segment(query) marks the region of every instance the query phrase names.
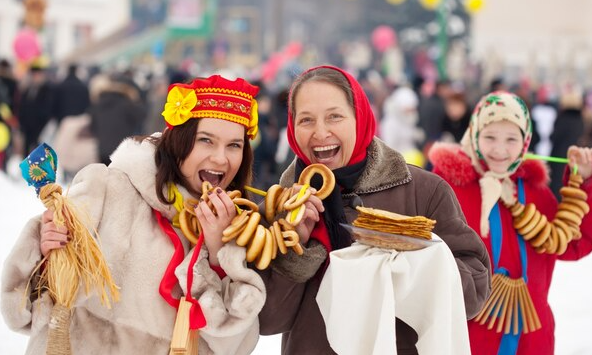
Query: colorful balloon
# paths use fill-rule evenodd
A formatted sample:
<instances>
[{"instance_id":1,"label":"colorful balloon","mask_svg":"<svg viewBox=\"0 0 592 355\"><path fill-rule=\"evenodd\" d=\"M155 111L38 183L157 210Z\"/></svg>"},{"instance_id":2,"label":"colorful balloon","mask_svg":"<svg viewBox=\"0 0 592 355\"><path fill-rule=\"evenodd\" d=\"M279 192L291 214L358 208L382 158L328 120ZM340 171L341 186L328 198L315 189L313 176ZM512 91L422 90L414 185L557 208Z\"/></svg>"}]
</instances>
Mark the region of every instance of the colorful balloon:
<instances>
[{"instance_id":1,"label":"colorful balloon","mask_svg":"<svg viewBox=\"0 0 592 355\"><path fill-rule=\"evenodd\" d=\"M374 48L379 52L385 52L389 48L397 45L397 36L395 31L391 27L384 25L376 27L373 31L371 35L371 41Z\"/></svg>"},{"instance_id":2,"label":"colorful balloon","mask_svg":"<svg viewBox=\"0 0 592 355\"><path fill-rule=\"evenodd\" d=\"M443 1L441 0L420 0L421 5L425 8L429 10L433 10L437 9L440 4Z\"/></svg>"},{"instance_id":3,"label":"colorful balloon","mask_svg":"<svg viewBox=\"0 0 592 355\"><path fill-rule=\"evenodd\" d=\"M26 28L18 32L15 38L13 43L13 47L16 57L18 60L27 62L41 55L41 46L40 46L37 34L34 30Z\"/></svg>"},{"instance_id":4,"label":"colorful balloon","mask_svg":"<svg viewBox=\"0 0 592 355\"><path fill-rule=\"evenodd\" d=\"M481 10L484 5L484 0L467 0L465 3L465 8L468 13L473 14L474 14Z\"/></svg>"}]
</instances>

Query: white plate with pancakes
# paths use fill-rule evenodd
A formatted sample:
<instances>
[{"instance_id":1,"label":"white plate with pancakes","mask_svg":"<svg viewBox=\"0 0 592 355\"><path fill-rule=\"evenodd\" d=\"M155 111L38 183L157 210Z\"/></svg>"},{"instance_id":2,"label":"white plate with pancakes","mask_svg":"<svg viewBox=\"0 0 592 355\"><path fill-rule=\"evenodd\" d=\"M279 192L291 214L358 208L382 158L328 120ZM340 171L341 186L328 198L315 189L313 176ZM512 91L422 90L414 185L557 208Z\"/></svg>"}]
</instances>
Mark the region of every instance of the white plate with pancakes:
<instances>
[{"instance_id":1,"label":"white plate with pancakes","mask_svg":"<svg viewBox=\"0 0 592 355\"><path fill-rule=\"evenodd\" d=\"M418 237L414 237L397 234L387 233L365 228L353 226L349 224L340 223L340 225L346 229L352 235L353 239L362 244L380 248L401 251L411 251L423 249L437 243L442 242L442 240L438 238L427 239Z\"/></svg>"}]
</instances>

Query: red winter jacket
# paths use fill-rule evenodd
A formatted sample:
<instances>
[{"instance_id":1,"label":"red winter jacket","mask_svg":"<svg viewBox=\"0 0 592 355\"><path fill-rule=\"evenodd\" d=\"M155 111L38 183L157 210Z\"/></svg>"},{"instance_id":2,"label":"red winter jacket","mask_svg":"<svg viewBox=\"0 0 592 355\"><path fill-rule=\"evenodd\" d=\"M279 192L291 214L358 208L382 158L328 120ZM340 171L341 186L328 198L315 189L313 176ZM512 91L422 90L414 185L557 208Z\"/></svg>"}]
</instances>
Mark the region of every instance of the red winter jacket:
<instances>
[{"instance_id":1,"label":"red winter jacket","mask_svg":"<svg viewBox=\"0 0 592 355\"><path fill-rule=\"evenodd\" d=\"M589 214L584 217L581 227L582 239L570 241L566 252L562 255L538 254L530 244L526 242L528 288L542 325L542 329L526 334L521 334L517 354L522 355L550 355L554 353L554 318L548 302L548 295L556 260L577 260L592 252L592 219ZM475 231L479 232L481 212L481 196L479 182L480 177L471 164L470 158L463 152L458 144L450 144L438 143L432 147L428 156L434 167L433 171L444 178L453 188L464 212L468 223ZM526 203L534 203L539 211L551 221L555 215L558 203L548 186L548 174L544 164L539 161L528 160L524 162L510 178L514 179L523 178ZM522 269L516 231L513 227L511 213L502 203L498 203L500 210L502 230L502 250L498 266L507 269L512 278L522 277ZM483 326L474 321L469 321L469 331L472 353L482 355L497 355L502 333L487 329L488 321ZM582 189L588 193L588 205L592 202L592 179L588 179L582 185ZM486 245L493 265L493 258L491 248L491 239L487 236L481 236Z\"/></svg>"}]
</instances>

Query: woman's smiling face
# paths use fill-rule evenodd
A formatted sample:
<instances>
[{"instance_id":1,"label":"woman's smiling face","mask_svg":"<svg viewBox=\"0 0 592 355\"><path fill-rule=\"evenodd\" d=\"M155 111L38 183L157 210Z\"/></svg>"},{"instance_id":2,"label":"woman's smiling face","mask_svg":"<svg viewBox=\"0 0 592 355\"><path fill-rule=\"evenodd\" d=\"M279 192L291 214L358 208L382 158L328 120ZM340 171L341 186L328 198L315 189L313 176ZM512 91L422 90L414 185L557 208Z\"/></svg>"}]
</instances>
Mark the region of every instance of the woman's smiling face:
<instances>
[{"instance_id":1,"label":"woman's smiling face","mask_svg":"<svg viewBox=\"0 0 592 355\"><path fill-rule=\"evenodd\" d=\"M240 168L243 157L243 146L249 142L245 142L245 127L239 124L225 120L208 118L202 118L197 126L196 140L191 152L181 164L181 171L187 180L196 191L201 191L201 186L204 181L208 181L214 186L218 186L225 190L232 181Z\"/></svg>"},{"instance_id":2,"label":"woman's smiling face","mask_svg":"<svg viewBox=\"0 0 592 355\"><path fill-rule=\"evenodd\" d=\"M302 84L294 99L294 132L297 144L311 163L321 163L333 170L347 165L351 158L356 141L356 121L354 109L349 104L345 93L336 86L325 82L315 81L310 81Z\"/></svg>"},{"instance_id":3,"label":"woman's smiling face","mask_svg":"<svg viewBox=\"0 0 592 355\"><path fill-rule=\"evenodd\" d=\"M478 147L490 171L500 174L507 172L510 166L519 158L522 153L524 141L520 128L515 124L505 120L493 122L488 124L480 131L478 139Z\"/></svg>"}]
</instances>

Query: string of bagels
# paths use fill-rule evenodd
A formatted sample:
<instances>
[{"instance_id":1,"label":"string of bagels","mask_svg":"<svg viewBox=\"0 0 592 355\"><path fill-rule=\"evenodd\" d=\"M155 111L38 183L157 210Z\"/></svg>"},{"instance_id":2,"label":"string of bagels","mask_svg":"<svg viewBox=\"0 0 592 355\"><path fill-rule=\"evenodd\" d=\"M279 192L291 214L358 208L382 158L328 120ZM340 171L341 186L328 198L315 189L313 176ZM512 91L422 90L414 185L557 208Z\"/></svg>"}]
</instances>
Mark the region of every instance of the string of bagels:
<instances>
[{"instance_id":1,"label":"string of bagels","mask_svg":"<svg viewBox=\"0 0 592 355\"><path fill-rule=\"evenodd\" d=\"M546 216L539 212L533 203L529 203L525 205L517 201L512 204L506 204L506 207L510 209L513 219L513 226L522 236L524 240L530 243L538 253L543 253L561 255L566 251L568 243L573 240L579 240L582 236L580 228L583 218L590 210L587 200L587 193L580 188L583 181L582 176L578 174L576 168L570 175L568 185L560 189L561 200L558 206L558 210L553 220L549 221Z\"/></svg>"},{"instance_id":2,"label":"string of bagels","mask_svg":"<svg viewBox=\"0 0 592 355\"><path fill-rule=\"evenodd\" d=\"M269 266L272 260L276 258L278 251L282 254L287 254L290 247L297 255L302 255L304 251L300 243L300 238L295 228L302 220L306 208L304 204L313 195L323 200L332 192L335 186L335 178L333 172L323 164L311 164L304 169L299 177L298 182L291 187L286 188L277 184L273 185L265 192L261 191L260 194L265 196L264 204L266 208L261 213L259 207L255 202L243 197L240 191L236 190L226 192L237 207L238 213L223 232L222 241L226 244L234 239L237 245L246 248L246 262L254 262L257 269L264 270ZM193 199L188 199L183 202L184 207L179 213L179 222L181 231L190 242L196 244L202 230L195 213L195 208L200 201ZM208 197L208 192L215 188L206 180L202 185L201 201L205 201L215 215L216 211ZM311 178L317 174L322 177L323 185L318 191L310 186ZM268 223L269 227L260 224L262 217ZM284 213L285 217L278 217Z\"/></svg>"}]
</instances>

